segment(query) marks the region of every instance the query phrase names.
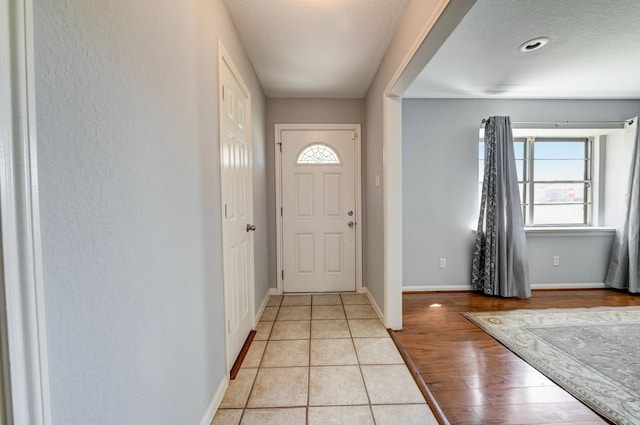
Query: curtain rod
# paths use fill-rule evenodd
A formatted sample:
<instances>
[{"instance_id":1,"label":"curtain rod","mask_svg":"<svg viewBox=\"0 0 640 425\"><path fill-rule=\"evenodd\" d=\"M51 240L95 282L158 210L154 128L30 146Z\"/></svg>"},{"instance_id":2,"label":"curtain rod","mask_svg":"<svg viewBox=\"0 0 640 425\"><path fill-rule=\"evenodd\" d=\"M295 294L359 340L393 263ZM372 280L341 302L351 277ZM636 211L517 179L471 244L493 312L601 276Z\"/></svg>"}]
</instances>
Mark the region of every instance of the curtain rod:
<instances>
[{"instance_id":1,"label":"curtain rod","mask_svg":"<svg viewBox=\"0 0 640 425\"><path fill-rule=\"evenodd\" d=\"M591 121L579 122L575 121L549 122L514 122L511 124L522 125L555 125L556 127L562 125L586 125L609 124L624 124L626 123L633 124L633 119L627 119L629 120L615 121ZM482 119L482 124L485 124L489 119Z\"/></svg>"}]
</instances>

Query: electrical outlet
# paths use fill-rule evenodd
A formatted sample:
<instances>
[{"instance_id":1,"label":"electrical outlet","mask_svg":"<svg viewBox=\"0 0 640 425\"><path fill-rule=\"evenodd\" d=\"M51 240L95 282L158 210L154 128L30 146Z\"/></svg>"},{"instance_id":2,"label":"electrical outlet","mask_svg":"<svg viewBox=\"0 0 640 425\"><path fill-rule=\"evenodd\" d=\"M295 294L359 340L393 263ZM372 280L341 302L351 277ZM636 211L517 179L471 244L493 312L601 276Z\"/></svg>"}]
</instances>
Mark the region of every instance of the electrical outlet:
<instances>
[{"instance_id":1,"label":"electrical outlet","mask_svg":"<svg viewBox=\"0 0 640 425\"><path fill-rule=\"evenodd\" d=\"M440 268L446 268L446 258L440 258Z\"/></svg>"},{"instance_id":2,"label":"electrical outlet","mask_svg":"<svg viewBox=\"0 0 640 425\"><path fill-rule=\"evenodd\" d=\"M559 267L560 263L560 257L558 256L554 256L553 259L553 266L555 267Z\"/></svg>"}]
</instances>

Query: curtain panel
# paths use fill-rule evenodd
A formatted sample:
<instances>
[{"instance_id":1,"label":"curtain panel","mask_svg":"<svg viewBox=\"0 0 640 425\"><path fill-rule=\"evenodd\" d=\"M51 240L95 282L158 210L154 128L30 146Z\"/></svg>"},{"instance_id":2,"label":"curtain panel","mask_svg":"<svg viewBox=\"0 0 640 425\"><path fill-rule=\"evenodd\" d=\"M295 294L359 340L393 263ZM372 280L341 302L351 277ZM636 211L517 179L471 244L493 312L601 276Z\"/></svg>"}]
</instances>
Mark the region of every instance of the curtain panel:
<instances>
[{"instance_id":1,"label":"curtain panel","mask_svg":"<svg viewBox=\"0 0 640 425\"><path fill-rule=\"evenodd\" d=\"M472 267L472 289L485 294L494 296L527 298L531 296L527 250L519 191L510 117L494 116L485 121L485 166L480 209Z\"/></svg>"},{"instance_id":2,"label":"curtain panel","mask_svg":"<svg viewBox=\"0 0 640 425\"><path fill-rule=\"evenodd\" d=\"M638 129L638 116L627 126L635 126L634 145L627 190L625 195L624 218L621 225L617 230L613 246L608 269L604 284L616 289L627 290L632 293L640 293L640 162L640 135Z\"/></svg>"}]
</instances>

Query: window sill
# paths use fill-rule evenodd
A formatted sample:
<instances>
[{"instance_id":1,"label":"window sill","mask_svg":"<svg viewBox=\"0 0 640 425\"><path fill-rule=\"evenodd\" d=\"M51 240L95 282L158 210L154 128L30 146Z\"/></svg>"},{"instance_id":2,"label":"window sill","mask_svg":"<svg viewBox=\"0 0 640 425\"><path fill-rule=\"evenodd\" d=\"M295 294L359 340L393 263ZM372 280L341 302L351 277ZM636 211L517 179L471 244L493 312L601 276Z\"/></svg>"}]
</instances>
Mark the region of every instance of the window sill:
<instances>
[{"instance_id":1,"label":"window sill","mask_svg":"<svg viewBox=\"0 0 640 425\"><path fill-rule=\"evenodd\" d=\"M592 236L603 236L614 235L616 231L616 228L610 227L592 227L525 227L525 233L527 237L531 236L536 237L548 237L569 236L573 237Z\"/></svg>"}]
</instances>

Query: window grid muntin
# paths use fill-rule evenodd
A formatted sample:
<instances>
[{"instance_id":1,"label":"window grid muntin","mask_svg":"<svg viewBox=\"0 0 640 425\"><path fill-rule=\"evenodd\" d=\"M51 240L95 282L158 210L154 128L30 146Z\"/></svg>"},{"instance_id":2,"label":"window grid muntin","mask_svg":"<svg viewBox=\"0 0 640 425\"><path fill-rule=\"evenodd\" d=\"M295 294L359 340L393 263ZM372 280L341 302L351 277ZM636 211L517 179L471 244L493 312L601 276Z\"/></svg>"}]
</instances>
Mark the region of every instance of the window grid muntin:
<instances>
[{"instance_id":1,"label":"window grid muntin","mask_svg":"<svg viewBox=\"0 0 640 425\"><path fill-rule=\"evenodd\" d=\"M525 226L532 227L574 226L588 225L592 225L592 211L593 207L592 202L592 152L593 138L574 138L564 137L544 138L528 137L527 142L531 159L528 164L528 172L529 176L528 185L530 187L528 200L529 202L528 211L529 213L525 222ZM584 180L534 180L535 156L535 145L536 141L545 142L553 141L564 142L568 141L575 142L583 142L585 154L584 161ZM579 203L575 202L535 203L535 184L583 184L583 202ZM541 206L556 205L583 205L583 219L582 223L571 223L563 222L544 224L536 224L535 219L535 205ZM563 160L560 157L556 160Z\"/></svg>"},{"instance_id":2,"label":"window grid muntin","mask_svg":"<svg viewBox=\"0 0 640 425\"><path fill-rule=\"evenodd\" d=\"M296 161L296 165L341 165L342 163L338 154L335 150L326 144L321 142L315 142L305 147L298 155Z\"/></svg>"},{"instance_id":3,"label":"window grid muntin","mask_svg":"<svg viewBox=\"0 0 640 425\"><path fill-rule=\"evenodd\" d=\"M526 137L513 138L514 145L517 141L524 143L523 152L523 158L515 161L522 161L522 180L518 179L518 184L523 186L521 203L524 223L526 227L543 227L592 225L593 215L593 138L576 138L564 137L544 138ZM569 141L574 142L584 142L584 180L534 180L534 145L536 140L547 142L552 141L565 142ZM583 199L582 203L574 202L535 203L535 183L542 184L583 184ZM541 206L556 205L583 205L583 223L577 223L535 224L534 217L535 205ZM486 159L483 152L482 157L478 159L484 166ZM479 183L480 199L483 182L480 178ZM480 139L481 144L484 145L484 140ZM568 158L576 161L579 158Z\"/></svg>"}]
</instances>

